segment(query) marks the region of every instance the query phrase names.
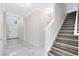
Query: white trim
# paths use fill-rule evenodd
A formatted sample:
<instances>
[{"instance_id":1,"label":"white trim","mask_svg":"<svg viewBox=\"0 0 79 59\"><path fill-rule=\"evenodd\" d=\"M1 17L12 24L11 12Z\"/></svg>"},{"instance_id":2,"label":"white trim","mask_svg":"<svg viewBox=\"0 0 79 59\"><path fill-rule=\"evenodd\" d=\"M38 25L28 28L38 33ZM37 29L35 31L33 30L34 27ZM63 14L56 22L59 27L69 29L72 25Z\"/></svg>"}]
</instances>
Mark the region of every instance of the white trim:
<instances>
[{"instance_id":1,"label":"white trim","mask_svg":"<svg viewBox=\"0 0 79 59\"><path fill-rule=\"evenodd\" d=\"M78 21L78 11L77 9L76 16L75 25L74 30L74 34L75 36L79 36L79 33L77 31L78 25L77 27Z\"/></svg>"},{"instance_id":2,"label":"white trim","mask_svg":"<svg viewBox=\"0 0 79 59\"><path fill-rule=\"evenodd\" d=\"M77 31L78 25L77 27L78 21L78 10L77 8L76 14L75 25L74 30L74 34L75 36L79 36L79 33ZM78 8L78 5L77 6Z\"/></svg>"},{"instance_id":3,"label":"white trim","mask_svg":"<svg viewBox=\"0 0 79 59\"><path fill-rule=\"evenodd\" d=\"M76 15L75 25L74 30L74 35L78 35L77 32L77 28L78 16L78 12L77 10Z\"/></svg>"},{"instance_id":4,"label":"white trim","mask_svg":"<svg viewBox=\"0 0 79 59\"><path fill-rule=\"evenodd\" d=\"M44 30L46 31L48 28L49 30L49 28L53 23L55 20L54 18L45 28Z\"/></svg>"},{"instance_id":5,"label":"white trim","mask_svg":"<svg viewBox=\"0 0 79 59\"><path fill-rule=\"evenodd\" d=\"M78 57L79 55L79 41L78 42ZM79 40L79 36L78 35L78 40Z\"/></svg>"}]
</instances>

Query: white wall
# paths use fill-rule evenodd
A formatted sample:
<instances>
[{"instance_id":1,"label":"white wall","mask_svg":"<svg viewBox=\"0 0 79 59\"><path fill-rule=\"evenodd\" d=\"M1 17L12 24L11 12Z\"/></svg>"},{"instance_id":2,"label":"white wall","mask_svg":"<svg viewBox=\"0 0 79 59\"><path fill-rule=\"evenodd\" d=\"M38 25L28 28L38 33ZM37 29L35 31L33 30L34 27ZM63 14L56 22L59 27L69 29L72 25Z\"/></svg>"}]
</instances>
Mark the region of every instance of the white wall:
<instances>
[{"instance_id":1,"label":"white wall","mask_svg":"<svg viewBox=\"0 0 79 59\"><path fill-rule=\"evenodd\" d=\"M77 6L78 8L79 11L79 2Z\"/></svg>"},{"instance_id":2,"label":"white wall","mask_svg":"<svg viewBox=\"0 0 79 59\"><path fill-rule=\"evenodd\" d=\"M3 16L3 12L1 7L1 3L0 6L0 55L2 55L3 47L3 43L4 39L3 34L3 25L4 21Z\"/></svg>"},{"instance_id":3,"label":"white wall","mask_svg":"<svg viewBox=\"0 0 79 59\"><path fill-rule=\"evenodd\" d=\"M67 13L71 13L72 12L77 11L78 7L77 8L77 3L67 3L66 6L67 10L66 8L67 12Z\"/></svg>"},{"instance_id":4,"label":"white wall","mask_svg":"<svg viewBox=\"0 0 79 59\"><path fill-rule=\"evenodd\" d=\"M49 18L47 14L45 14L42 10L41 12L38 8L38 10L36 10L31 14L28 16L24 18L25 25L24 26L25 30L24 28L25 33L24 31L25 34L24 35L25 38L24 39L28 42L38 47L40 47L44 48L45 46L45 36L44 27L46 26L48 19Z\"/></svg>"},{"instance_id":5,"label":"white wall","mask_svg":"<svg viewBox=\"0 0 79 59\"><path fill-rule=\"evenodd\" d=\"M48 51L49 51L51 47L52 44L53 46L53 43L59 31L59 29L60 29L62 24L65 19L66 15L66 5L64 4L57 3L56 5L55 3L54 10L54 17L55 17L48 25L45 29L45 39L46 43L45 46L46 44L45 49L46 55Z\"/></svg>"},{"instance_id":6,"label":"white wall","mask_svg":"<svg viewBox=\"0 0 79 59\"><path fill-rule=\"evenodd\" d=\"M28 13L29 9L28 7L19 6L18 3L2 3L3 8L2 9L6 12L12 13L15 14L22 16L24 16Z\"/></svg>"},{"instance_id":7,"label":"white wall","mask_svg":"<svg viewBox=\"0 0 79 59\"><path fill-rule=\"evenodd\" d=\"M24 40L24 21L23 17L18 17L17 21L18 29L18 35L19 39Z\"/></svg>"}]
</instances>

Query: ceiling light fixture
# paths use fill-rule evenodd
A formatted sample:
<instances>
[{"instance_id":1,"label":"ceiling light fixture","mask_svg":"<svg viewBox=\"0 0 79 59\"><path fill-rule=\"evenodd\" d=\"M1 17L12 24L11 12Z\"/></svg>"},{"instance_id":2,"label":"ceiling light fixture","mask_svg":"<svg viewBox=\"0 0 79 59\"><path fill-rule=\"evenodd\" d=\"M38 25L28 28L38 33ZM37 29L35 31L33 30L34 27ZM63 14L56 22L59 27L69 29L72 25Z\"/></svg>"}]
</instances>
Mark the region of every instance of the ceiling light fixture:
<instances>
[{"instance_id":1,"label":"ceiling light fixture","mask_svg":"<svg viewBox=\"0 0 79 59\"><path fill-rule=\"evenodd\" d=\"M18 3L19 6L28 7L30 6L30 3Z\"/></svg>"}]
</instances>

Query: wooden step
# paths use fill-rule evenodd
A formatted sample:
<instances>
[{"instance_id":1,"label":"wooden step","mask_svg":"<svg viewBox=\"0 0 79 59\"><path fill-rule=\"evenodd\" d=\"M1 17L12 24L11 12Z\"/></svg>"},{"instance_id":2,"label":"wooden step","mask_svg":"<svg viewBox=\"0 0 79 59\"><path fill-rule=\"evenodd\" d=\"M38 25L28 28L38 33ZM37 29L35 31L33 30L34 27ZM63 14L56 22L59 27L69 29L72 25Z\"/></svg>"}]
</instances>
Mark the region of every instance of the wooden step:
<instances>
[{"instance_id":1,"label":"wooden step","mask_svg":"<svg viewBox=\"0 0 79 59\"><path fill-rule=\"evenodd\" d=\"M67 21L71 22L75 22L75 20L73 20L69 19L71 20L66 20L63 22L69 22Z\"/></svg>"},{"instance_id":2,"label":"wooden step","mask_svg":"<svg viewBox=\"0 0 79 59\"><path fill-rule=\"evenodd\" d=\"M66 26L66 25L69 26L74 26L74 24L62 24Z\"/></svg>"},{"instance_id":3,"label":"wooden step","mask_svg":"<svg viewBox=\"0 0 79 59\"><path fill-rule=\"evenodd\" d=\"M57 35L64 36L70 36L71 37L75 35L73 34L69 34L67 33L63 34L65 33L60 33Z\"/></svg>"},{"instance_id":4,"label":"wooden step","mask_svg":"<svg viewBox=\"0 0 79 59\"><path fill-rule=\"evenodd\" d=\"M66 21L65 23L65 20L63 24L75 24L75 22L68 22Z\"/></svg>"},{"instance_id":5,"label":"wooden step","mask_svg":"<svg viewBox=\"0 0 79 59\"><path fill-rule=\"evenodd\" d=\"M69 23L67 24L71 23L69 24L75 24L75 21L64 21L64 23Z\"/></svg>"},{"instance_id":6,"label":"wooden step","mask_svg":"<svg viewBox=\"0 0 79 59\"><path fill-rule=\"evenodd\" d=\"M67 34L65 33L70 34L75 34L72 32L60 32L58 33Z\"/></svg>"},{"instance_id":7,"label":"wooden step","mask_svg":"<svg viewBox=\"0 0 79 59\"><path fill-rule=\"evenodd\" d=\"M60 32L58 33L65 34L75 34L72 32Z\"/></svg>"},{"instance_id":8,"label":"wooden step","mask_svg":"<svg viewBox=\"0 0 79 59\"><path fill-rule=\"evenodd\" d=\"M77 22L77 26L79 26L79 22Z\"/></svg>"},{"instance_id":9,"label":"wooden step","mask_svg":"<svg viewBox=\"0 0 79 59\"><path fill-rule=\"evenodd\" d=\"M65 33L74 34L74 32L70 30L71 31L67 30L62 30L58 32L60 33L64 33L65 35Z\"/></svg>"},{"instance_id":10,"label":"wooden step","mask_svg":"<svg viewBox=\"0 0 79 59\"><path fill-rule=\"evenodd\" d=\"M48 56L54 56L50 51L46 54L48 54Z\"/></svg>"},{"instance_id":11,"label":"wooden step","mask_svg":"<svg viewBox=\"0 0 79 59\"><path fill-rule=\"evenodd\" d=\"M57 56L63 56L57 53L59 52L57 52L53 50L54 51L50 50L48 53L48 56L54 56L52 55Z\"/></svg>"},{"instance_id":12,"label":"wooden step","mask_svg":"<svg viewBox=\"0 0 79 59\"><path fill-rule=\"evenodd\" d=\"M56 37L67 38L77 40L78 40L78 37L76 36L67 36L59 35Z\"/></svg>"},{"instance_id":13,"label":"wooden step","mask_svg":"<svg viewBox=\"0 0 79 59\"><path fill-rule=\"evenodd\" d=\"M78 55L78 47L66 44L58 42L54 42L54 45L53 46L66 51L70 53L72 53L76 55Z\"/></svg>"},{"instance_id":14,"label":"wooden step","mask_svg":"<svg viewBox=\"0 0 79 59\"><path fill-rule=\"evenodd\" d=\"M64 22L70 23L68 22L75 23L75 20L65 20Z\"/></svg>"},{"instance_id":15,"label":"wooden step","mask_svg":"<svg viewBox=\"0 0 79 59\"><path fill-rule=\"evenodd\" d=\"M59 30L74 30L74 28L73 27L67 28L68 27L64 28L66 27L63 28L63 27Z\"/></svg>"},{"instance_id":16,"label":"wooden step","mask_svg":"<svg viewBox=\"0 0 79 59\"><path fill-rule=\"evenodd\" d=\"M57 54L59 54L55 56L57 56L61 55L62 56L75 56L75 55L64 50L54 47L52 47L51 50L52 51Z\"/></svg>"},{"instance_id":17,"label":"wooden step","mask_svg":"<svg viewBox=\"0 0 79 59\"><path fill-rule=\"evenodd\" d=\"M74 25L62 25L62 27L74 27Z\"/></svg>"},{"instance_id":18,"label":"wooden step","mask_svg":"<svg viewBox=\"0 0 79 59\"><path fill-rule=\"evenodd\" d=\"M74 19L75 21L76 15L72 15L71 17L70 15L66 17L68 18L66 19Z\"/></svg>"},{"instance_id":19,"label":"wooden step","mask_svg":"<svg viewBox=\"0 0 79 59\"><path fill-rule=\"evenodd\" d=\"M58 37L69 38L77 40L79 38L76 36L73 35L75 34L71 34L67 33L63 34L59 33L58 36Z\"/></svg>"},{"instance_id":20,"label":"wooden step","mask_svg":"<svg viewBox=\"0 0 79 59\"><path fill-rule=\"evenodd\" d=\"M61 30L58 32L64 32L73 33L75 31L73 30Z\"/></svg>"},{"instance_id":21,"label":"wooden step","mask_svg":"<svg viewBox=\"0 0 79 59\"><path fill-rule=\"evenodd\" d=\"M56 37L61 38L65 38L69 39L78 40L78 36L70 37L58 36Z\"/></svg>"},{"instance_id":22,"label":"wooden step","mask_svg":"<svg viewBox=\"0 0 79 59\"><path fill-rule=\"evenodd\" d=\"M77 23L79 26L79 21Z\"/></svg>"},{"instance_id":23,"label":"wooden step","mask_svg":"<svg viewBox=\"0 0 79 59\"><path fill-rule=\"evenodd\" d=\"M62 25L74 25L76 23L71 23L73 22L69 23L65 23Z\"/></svg>"},{"instance_id":24,"label":"wooden step","mask_svg":"<svg viewBox=\"0 0 79 59\"><path fill-rule=\"evenodd\" d=\"M74 28L74 26L63 26L60 28Z\"/></svg>"},{"instance_id":25,"label":"wooden step","mask_svg":"<svg viewBox=\"0 0 79 59\"><path fill-rule=\"evenodd\" d=\"M57 37L56 39L56 43L57 42L63 43L71 45L78 47L78 40L71 39L69 38L65 38Z\"/></svg>"}]
</instances>

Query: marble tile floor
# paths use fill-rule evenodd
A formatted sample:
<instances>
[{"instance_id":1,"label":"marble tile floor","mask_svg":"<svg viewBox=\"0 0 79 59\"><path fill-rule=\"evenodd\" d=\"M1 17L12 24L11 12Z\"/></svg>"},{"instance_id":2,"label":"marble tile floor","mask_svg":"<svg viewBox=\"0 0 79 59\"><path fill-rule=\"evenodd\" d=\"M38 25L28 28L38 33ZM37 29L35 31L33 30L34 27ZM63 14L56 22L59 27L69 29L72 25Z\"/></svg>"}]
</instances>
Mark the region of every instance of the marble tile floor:
<instances>
[{"instance_id":1,"label":"marble tile floor","mask_svg":"<svg viewBox=\"0 0 79 59\"><path fill-rule=\"evenodd\" d=\"M7 40L7 43L4 49L3 56L44 56L44 49L37 47L36 47L29 43L22 40L16 39L10 39L12 40Z\"/></svg>"}]
</instances>

